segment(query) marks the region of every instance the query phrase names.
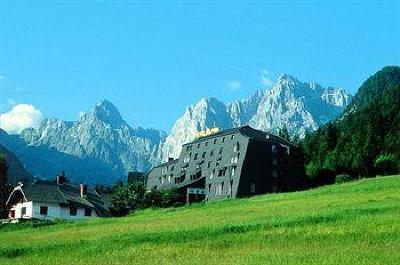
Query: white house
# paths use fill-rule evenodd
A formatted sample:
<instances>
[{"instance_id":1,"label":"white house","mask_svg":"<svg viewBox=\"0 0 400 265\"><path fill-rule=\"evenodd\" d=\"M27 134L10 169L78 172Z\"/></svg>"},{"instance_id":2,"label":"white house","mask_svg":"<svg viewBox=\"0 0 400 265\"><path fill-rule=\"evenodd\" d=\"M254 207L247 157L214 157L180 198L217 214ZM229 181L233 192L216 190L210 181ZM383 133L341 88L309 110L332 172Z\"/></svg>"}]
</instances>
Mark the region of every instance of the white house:
<instances>
[{"instance_id":1,"label":"white house","mask_svg":"<svg viewBox=\"0 0 400 265\"><path fill-rule=\"evenodd\" d=\"M19 183L14 189L8 198L7 205L9 208L9 219L19 220L22 219L38 219L47 220L62 219L66 220L101 217L109 217L110 213L105 203L95 189L89 188L85 185L73 185L65 182L65 176L58 176L56 181L36 181L32 183L26 184Z\"/></svg>"}]
</instances>

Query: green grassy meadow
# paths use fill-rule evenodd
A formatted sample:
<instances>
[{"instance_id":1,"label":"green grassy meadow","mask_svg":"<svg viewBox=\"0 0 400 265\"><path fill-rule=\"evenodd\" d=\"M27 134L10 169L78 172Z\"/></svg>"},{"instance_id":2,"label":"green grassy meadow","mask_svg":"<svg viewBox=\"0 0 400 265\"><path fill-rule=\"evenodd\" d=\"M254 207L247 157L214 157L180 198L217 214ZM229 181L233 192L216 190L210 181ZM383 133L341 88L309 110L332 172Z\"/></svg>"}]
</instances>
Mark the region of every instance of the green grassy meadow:
<instances>
[{"instance_id":1,"label":"green grassy meadow","mask_svg":"<svg viewBox=\"0 0 400 265\"><path fill-rule=\"evenodd\" d=\"M161 209L151 209L136 212L127 217L61 223L40 227L6 226L0 227L0 264L183 264L370 264L400 264L400 176L390 176L334 185L302 192L264 195L246 199L240 199L193 205L181 208Z\"/></svg>"}]
</instances>

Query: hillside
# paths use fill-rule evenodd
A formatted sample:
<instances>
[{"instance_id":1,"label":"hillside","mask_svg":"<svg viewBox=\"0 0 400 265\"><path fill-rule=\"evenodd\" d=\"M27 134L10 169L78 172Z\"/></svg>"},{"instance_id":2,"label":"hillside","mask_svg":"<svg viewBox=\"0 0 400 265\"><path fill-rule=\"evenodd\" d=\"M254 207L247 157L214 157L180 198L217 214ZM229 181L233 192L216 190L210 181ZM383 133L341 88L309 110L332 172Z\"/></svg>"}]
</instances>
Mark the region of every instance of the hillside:
<instances>
[{"instance_id":1,"label":"hillside","mask_svg":"<svg viewBox=\"0 0 400 265\"><path fill-rule=\"evenodd\" d=\"M373 176L377 174L394 174L400 171L400 119L400 67L385 67L366 80L359 89L353 100L341 115L337 119L305 138L303 145L307 162L307 174L322 183L331 183L336 174L346 173L354 177L362 175Z\"/></svg>"},{"instance_id":2,"label":"hillside","mask_svg":"<svg viewBox=\"0 0 400 265\"><path fill-rule=\"evenodd\" d=\"M400 264L400 175L373 179L366 179L344 184L328 186L303 192L266 195L245 199L193 205L188 207L173 209L139 211L128 217L115 219L102 219L69 223L62 223L40 228L21 228L17 230L11 226L0 227L0 264L250 264Z\"/></svg>"},{"instance_id":3,"label":"hillside","mask_svg":"<svg viewBox=\"0 0 400 265\"><path fill-rule=\"evenodd\" d=\"M7 177L9 185L10 184L15 185L18 181L23 180L29 181L32 180L32 175L27 171L23 165L15 155L10 151L2 145L0 143L0 154L4 155L6 158L7 163L8 167Z\"/></svg>"}]
</instances>

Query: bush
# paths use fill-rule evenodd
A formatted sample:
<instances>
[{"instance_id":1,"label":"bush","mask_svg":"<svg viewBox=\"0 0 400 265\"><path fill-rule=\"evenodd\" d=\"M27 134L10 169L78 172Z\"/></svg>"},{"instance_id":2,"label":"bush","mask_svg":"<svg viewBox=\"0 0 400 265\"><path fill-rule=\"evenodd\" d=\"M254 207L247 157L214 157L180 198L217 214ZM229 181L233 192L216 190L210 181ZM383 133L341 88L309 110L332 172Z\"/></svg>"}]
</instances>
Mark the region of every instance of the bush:
<instances>
[{"instance_id":1,"label":"bush","mask_svg":"<svg viewBox=\"0 0 400 265\"><path fill-rule=\"evenodd\" d=\"M347 174L338 174L340 175L336 175L335 179L335 183L343 183L348 182L352 180L351 176Z\"/></svg>"},{"instance_id":2,"label":"bush","mask_svg":"<svg viewBox=\"0 0 400 265\"><path fill-rule=\"evenodd\" d=\"M398 167L396 163L396 159L395 159L394 155L390 154L386 154L378 156L375 162L375 167L377 174L382 175L387 175L396 174L398 171Z\"/></svg>"}]
</instances>

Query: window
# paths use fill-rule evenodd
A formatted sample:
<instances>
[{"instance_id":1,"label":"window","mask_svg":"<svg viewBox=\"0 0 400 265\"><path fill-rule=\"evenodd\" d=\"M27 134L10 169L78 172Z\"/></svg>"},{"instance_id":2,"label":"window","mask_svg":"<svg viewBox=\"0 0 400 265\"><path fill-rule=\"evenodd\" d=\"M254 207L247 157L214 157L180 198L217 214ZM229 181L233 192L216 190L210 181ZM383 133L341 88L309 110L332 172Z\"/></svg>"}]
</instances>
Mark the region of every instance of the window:
<instances>
[{"instance_id":1,"label":"window","mask_svg":"<svg viewBox=\"0 0 400 265\"><path fill-rule=\"evenodd\" d=\"M85 216L91 216L92 214L92 209L90 208L85 208Z\"/></svg>"},{"instance_id":2,"label":"window","mask_svg":"<svg viewBox=\"0 0 400 265\"><path fill-rule=\"evenodd\" d=\"M208 146L208 142L207 143L206 141L205 146Z\"/></svg>"},{"instance_id":3,"label":"window","mask_svg":"<svg viewBox=\"0 0 400 265\"><path fill-rule=\"evenodd\" d=\"M255 183L250 183L250 193L255 193L256 191L256 187Z\"/></svg>"},{"instance_id":4,"label":"window","mask_svg":"<svg viewBox=\"0 0 400 265\"><path fill-rule=\"evenodd\" d=\"M233 152L238 152L240 148L240 145L238 141L234 146L233 150L235 151Z\"/></svg>"},{"instance_id":5,"label":"window","mask_svg":"<svg viewBox=\"0 0 400 265\"><path fill-rule=\"evenodd\" d=\"M159 183L162 183L162 179L163 178L159 177Z\"/></svg>"},{"instance_id":6,"label":"window","mask_svg":"<svg viewBox=\"0 0 400 265\"><path fill-rule=\"evenodd\" d=\"M192 146L187 146L186 149L186 151L191 151L192 150Z\"/></svg>"},{"instance_id":7,"label":"window","mask_svg":"<svg viewBox=\"0 0 400 265\"><path fill-rule=\"evenodd\" d=\"M191 157L191 153L188 154L187 153L184 159L184 163L188 163L190 161Z\"/></svg>"},{"instance_id":8,"label":"window","mask_svg":"<svg viewBox=\"0 0 400 265\"><path fill-rule=\"evenodd\" d=\"M211 184L208 184L208 194L212 193L211 192Z\"/></svg>"},{"instance_id":9,"label":"window","mask_svg":"<svg viewBox=\"0 0 400 265\"><path fill-rule=\"evenodd\" d=\"M208 168L212 167L211 166L211 161L208 161L207 169Z\"/></svg>"},{"instance_id":10,"label":"window","mask_svg":"<svg viewBox=\"0 0 400 265\"><path fill-rule=\"evenodd\" d=\"M203 152L202 155L202 159L204 159L206 155L206 152Z\"/></svg>"},{"instance_id":11,"label":"window","mask_svg":"<svg viewBox=\"0 0 400 265\"><path fill-rule=\"evenodd\" d=\"M225 167L221 170L219 170L218 175L220 177L225 175L226 173L227 168Z\"/></svg>"},{"instance_id":12,"label":"window","mask_svg":"<svg viewBox=\"0 0 400 265\"><path fill-rule=\"evenodd\" d=\"M181 175L180 177L176 177L175 180L175 184L183 182L185 179L185 175Z\"/></svg>"},{"instance_id":13,"label":"window","mask_svg":"<svg viewBox=\"0 0 400 265\"><path fill-rule=\"evenodd\" d=\"M197 152L194 156L194 160L197 160L198 156L198 154Z\"/></svg>"},{"instance_id":14,"label":"window","mask_svg":"<svg viewBox=\"0 0 400 265\"><path fill-rule=\"evenodd\" d=\"M239 152L237 155L231 158L231 164L234 164L238 163L239 156Z\"/></svg>"},{"instance_id":15,"label":"window","mask_svg":"<svg viewBox=\"0 0 400 265\"><path fill-rule=\"evenodd\" d=\"M210 156L213 156L214 154L214 150L211 150L210 152Z\"/></svg>"},{"instance_id":16,"label":"window","mask_svg":"<svg viewBox=\"0 0 400 265\"><path fill-rule=\"evenodd\" d=\"M236 169L236 167L232 167L231 172L231 176L234 176Z\"/></svg>"},{"instance_id":17,"label":"window","mask_svg":"<svg viewBox=\"0 0 400 265\"><path fill-rule=\"evenodd\" d=\"M214 176L215 174L215 169L211 172L210 177L211 180Z\"/></svg>"},{"instance_id":18,"label":"window","mask_svg":"<svg viewBox=\"0 0 400 265\"><path fill-rule=\"evenodd\" d=\"M168 177L168 181L170 184L172 176L173 175L169 175Z\"/></svg>"},{"instance_id":19,"label":"window","mask_svg":"<svg viewBox=\"0 0 400 265\"><path fill-rule=\"evenodd\" d=\"M272 153L276 154L278 150L277 151L277 147L274 143L271 147L271 149Z\"/></svg>"},{"instance_id":20,"label":"window","mask_svg":"<svg viewBox=\"0 0 400 265\"><path fill-rule=\"evenodd\" d=\"M216 140L218 139L214 139L214 144L217 144L218 141Z\"/></svg>"},{"instance_id":21,"label":"window","mask_svg":"<svg viewBox=\"0 0 400 265\"><path fill-rule=\"evenodd\" d=\"M70 210L70 216L76 216L77 214L77 207L73 206L70 206L69 212Z\"/></svg>"},{"instance_id":22,"label":"window","mask_svg":"<svg viewBox=\"0 0 400 265\"><path fill-rule=\"evenodd\" d=\"M220 183L216 184L215 196L216 195L221 195L222 193L222 187L223 189L222 183Z\"/></svg>"},{"instance_id":23,"label":"window","mask_svg":"<svg viewBox=\"0 0 400 265\"><path fill-rule=\"evenodd\" d=\"M26 214L26 207L22 207L21 212L21 216L27 215Z\"/></svg>"},{"instance_id":24,"label":"window","mask_svg":"<svg viewBox=\"0 0 400 265\"><path fill-rule=\"evenodd\" d=\"M225 141L225 137L222 138L222 143L226 142Z\"/></svg>"},{"instance_id":25,"label":"window","mask_svg":"<svg viewBox=\"0 0 400 265\"><path fill-rule=\"evenodd\" d=\"M201 144L199 143L198 142L197 148L200 148Z\"/></svg>"},{"instance_id":26,"label":"window","mask_svg":"<svg viewBox=\"0 0 400 265\"><path fill-rule=\"evenodd\" d=\"M228 189L227 193L231 196L232 194L233 184L233 180L230 180L229 184L228 182Z\"/></svg>"},{"instance_id":27,"label":"window","mask_svg":"<svg viewBox=\"0 0 400 265\"><path fill-rule=\"evenodd\" d=\"M217 153L221 155L223 152L223 148L222 147L218 150L220 151Z\"/></svg>"},{"instance_id":28,"label":"window","mask_svg":"<svg viewBox=\"0 0 400 265\"><path fill-rule=\"evenodd\" d=\"M48 207L46 206L41 206L40 209L40 215L47 215L48 213Z\"/></svg>"},{"instance_id":29,"label":"window","mask_svg":"<svg viewBox=\"0 0 400 265\"><path fill-rule=\"evenodd\" d=\"M171 166L170 171L174 171L175 166Z\"/></svg>"},{"instance_id":30,"label":"window","mask_svg":"<svg viewBox=\"0 0 400 265\"><path fill-rule=\"evenodd\" d=\"M234 135L232 135L231 137L232 141L234 139Z\"/></svg>"}]
</instances>

